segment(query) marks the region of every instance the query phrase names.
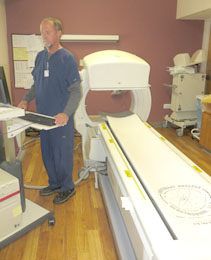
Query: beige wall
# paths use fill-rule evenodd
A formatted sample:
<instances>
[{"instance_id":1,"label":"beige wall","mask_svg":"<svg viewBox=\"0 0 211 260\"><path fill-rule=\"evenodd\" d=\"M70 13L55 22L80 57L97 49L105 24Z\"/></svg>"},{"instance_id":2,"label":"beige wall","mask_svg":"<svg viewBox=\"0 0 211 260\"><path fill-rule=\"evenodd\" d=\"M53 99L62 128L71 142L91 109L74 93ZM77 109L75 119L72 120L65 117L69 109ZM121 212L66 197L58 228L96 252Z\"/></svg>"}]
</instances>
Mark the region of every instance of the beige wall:
<instances>
[{"instance_id":1,"label":"beige wall","mask_svg":"<svg viewBox=\"0 0 211 260\"><path fill-rule=\"evenodd\" d=\"M1 38L0 45L0 66L4 66L8 86L10 91L11 88L10 88L9 63L8 51L7 32L6 17L5 4L5 0L0 0L0 40Z\"/></svg>"},{"instance_id":2,"label":"beige wall","mask_svg":"<svg viewBox=\"0 0 211 260\"><path fill-rule=\"evenodd\" d=\"M176 15L177 19L181 19L179 18L186 19L210 19L211 17L211 1L209 0L205 0L201 1L197 0L177 0L177 13Z\"/></svg>"}]
</instances>

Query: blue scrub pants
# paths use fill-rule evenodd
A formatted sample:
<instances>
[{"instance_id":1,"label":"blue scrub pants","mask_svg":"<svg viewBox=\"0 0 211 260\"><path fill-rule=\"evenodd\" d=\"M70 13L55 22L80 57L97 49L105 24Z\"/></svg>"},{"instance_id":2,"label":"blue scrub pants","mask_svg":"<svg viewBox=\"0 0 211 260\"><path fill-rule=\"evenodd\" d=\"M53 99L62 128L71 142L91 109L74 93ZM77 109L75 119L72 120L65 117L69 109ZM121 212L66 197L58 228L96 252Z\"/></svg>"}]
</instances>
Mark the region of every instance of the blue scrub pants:
<instances>
[{"instance_id":1,"label":"blue scrub pants","mask_svg":"<svg viewBox=\"0 0 211 260\"><path fill-rule=\"evenodd\" d=\"M50 130L41 130L40 134L41 144L42 157L48 176L49 180L49 184L52 188L56 188L60 187L62 192L63 191L69 190L74 188L74 184L72 180L73 163L74 141L74 121L70 119L66 126L60 127Z\"/></svg>"}]
</instances>

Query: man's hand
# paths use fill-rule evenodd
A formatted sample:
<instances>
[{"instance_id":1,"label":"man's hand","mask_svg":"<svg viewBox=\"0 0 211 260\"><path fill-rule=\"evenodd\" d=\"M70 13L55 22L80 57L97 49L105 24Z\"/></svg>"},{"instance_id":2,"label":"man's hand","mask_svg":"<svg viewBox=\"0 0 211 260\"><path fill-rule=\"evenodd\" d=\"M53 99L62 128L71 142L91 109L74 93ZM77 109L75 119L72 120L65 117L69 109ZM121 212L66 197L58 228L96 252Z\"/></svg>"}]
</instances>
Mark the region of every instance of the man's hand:
<instances>
[{"instance_id":1,"label":"man's hand","mask_svg":"<svg viewBox=\"0 0 211 260\"><path fill-rule=\"evenodd\" d=\"M26 110L28 106L28 102L24 100L22 100L18 105L18 107L23 109Z\"/></svg>"},{"instance_id":2,"label":"man's hand","mask_svg":"<svg viewBox=\"0 0 211 260\"><path fill-rule=\"evenodd\" d=\"M69 117L64 113L60 113L55 116L54 117L56 118L55 123L56 125L61 126L65 126L67 123L69 119Z\"/></svg>"}]
</instances>

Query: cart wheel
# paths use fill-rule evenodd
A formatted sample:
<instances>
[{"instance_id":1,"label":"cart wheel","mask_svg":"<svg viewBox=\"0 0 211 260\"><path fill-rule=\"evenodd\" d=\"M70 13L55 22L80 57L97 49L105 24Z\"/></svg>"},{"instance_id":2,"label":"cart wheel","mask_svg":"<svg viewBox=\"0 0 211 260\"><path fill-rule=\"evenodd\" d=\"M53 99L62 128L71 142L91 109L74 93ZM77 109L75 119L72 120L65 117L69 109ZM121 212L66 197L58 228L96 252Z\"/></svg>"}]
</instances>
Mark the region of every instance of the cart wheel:
<instances>
[{"instance_id":1,"label":"cart wheel","mask_svg":"<svg viewBox=\"0 0 211 260\"><path fill-rule=\"evenodd\" d=\"M178 128L180 129L176 129L177 136L181 137L182 136L184 135L184 129L182 128Z\"/></svg>"},{"instance_id":2,"label":"cart wheel","mask_svg":"<svg viewBox=\"0 0 211 260\"><path fill-rule=\"evenodd\" d=\"M80 180L82 178L84 180L88 179L88 178L90 174L91 173L89 171L87 171L85 175L85 171L88 169L84 168L81 168L78 172L78 176Z\"/></svg>"},{"instance_id":3,"label":"cart wheel","mask_svg":"<svg viewBox=\"0 0 211 260\"><path fill-rule=\"evenodd\" d=\"M48 225L50 226L54 226L55 224L55 217L53 216L49 218L48 221Z\"/></svg>"},{"instance_id":4,"label":"cart wheel","mask_svg":"<svg viewBox=\"0 0 211 260\"><path fill-rule=\"evenodd\" d=\"M168 121L163 121L162 126L164 127L162 128L167 128L168 126Z\"/></svg>"}]
</instances>

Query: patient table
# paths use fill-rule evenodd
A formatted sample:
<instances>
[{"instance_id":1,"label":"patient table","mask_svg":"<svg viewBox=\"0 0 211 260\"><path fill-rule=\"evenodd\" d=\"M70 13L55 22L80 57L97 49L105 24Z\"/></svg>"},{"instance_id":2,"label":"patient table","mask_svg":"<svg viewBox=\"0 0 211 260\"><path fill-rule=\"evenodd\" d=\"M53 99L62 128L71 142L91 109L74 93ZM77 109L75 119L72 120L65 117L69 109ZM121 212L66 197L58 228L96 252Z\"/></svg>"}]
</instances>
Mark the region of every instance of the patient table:
<instances>
[{"instance_id":1,"label":"patient table","mask_svg":"<svg viewBox=\"0 0 211 260\"><path fill-rule=\"evenodd\" d=\"M96 174L107 211L118 253L120 259L163 260L211 260L210 242L211 238L211 181L208 175L158 133L146 122L151 108L151 98L148 81L150 67L145 61L134 55L119 51L102 51L84 57L84 69L82 73L82 84L84 95L76 116L76 129L82 134L82 147L85 167L93 170L102 164L106 165L107 175ZM127 89L139 93L136 100L139 105L137 110L135 103L131 110L131 114L124 117L118 117L107 116L105 122L93 123L86 114L85 107L85 96L90 89L101 90L122 90Z\"/></svg>"},{"instance_id":2,"label":"patient table","mask_svg":"<svg viewBox=\"0 0 211 260\"><path fill-rule=\"evenodd\" d=\"M135 255L139 259L182 260L197 259L206 260L211 259L210 241L211 235L211 185L210 177L204 173L201 169L182 154L164 138L157 133L154 129L144 122L137 115L133 115L123 118L108 118L108 124L103 124L99 125L100 133L107 156L107 167L108 177L114 196L116 200L125 224ZM105 181L101 179L101 187ZM106 192L105 188L102 192Z\"/></svg>"}]
</instances>

